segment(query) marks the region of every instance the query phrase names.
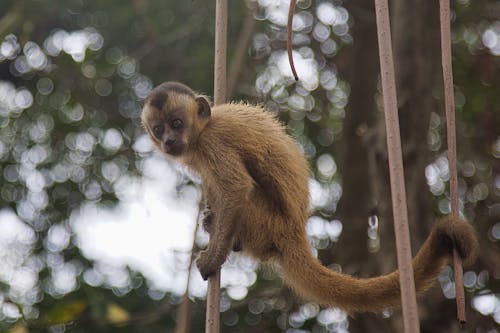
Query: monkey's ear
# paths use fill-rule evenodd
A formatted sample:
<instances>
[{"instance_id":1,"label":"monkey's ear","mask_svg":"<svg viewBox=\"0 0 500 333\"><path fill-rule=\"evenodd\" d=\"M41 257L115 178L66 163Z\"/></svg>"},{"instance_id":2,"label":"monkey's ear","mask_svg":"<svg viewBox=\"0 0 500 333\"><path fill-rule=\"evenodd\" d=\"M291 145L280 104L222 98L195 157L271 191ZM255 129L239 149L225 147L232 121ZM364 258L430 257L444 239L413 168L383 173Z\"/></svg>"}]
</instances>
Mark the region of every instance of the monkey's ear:
<instances>
[{"instance_id":1,"label":"monkey's ear","mask_svg":"<svg viewBox=\"0 0 500 333\"><path fill-rule=\"evenodd\" d=\"M196 99L196 101L198 105L198 116L202 118L209 118L211 114L211 109L209 103L205 97L201 96L197 96Z\"/></svg>"}]
</instances>

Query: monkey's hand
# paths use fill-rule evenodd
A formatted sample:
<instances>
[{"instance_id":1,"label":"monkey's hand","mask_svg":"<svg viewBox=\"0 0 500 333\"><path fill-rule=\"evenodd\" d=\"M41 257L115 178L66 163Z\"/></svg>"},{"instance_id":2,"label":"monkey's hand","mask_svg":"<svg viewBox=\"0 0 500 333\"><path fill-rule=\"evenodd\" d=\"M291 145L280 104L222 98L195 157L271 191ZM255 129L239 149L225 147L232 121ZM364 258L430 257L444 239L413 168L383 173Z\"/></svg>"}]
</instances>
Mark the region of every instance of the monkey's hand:
<instances>
[{"instance_id":1,"label":"monkey's hand","mask_svg":"<svg viewBox=\"0 0 500 333\"><path fill-rule=\"evenodd\" d=\"M207 281L208 277L216 273L217 269L221 266L217 264L214 260L214 256L213 256L206 250L202 251L201 251L196 261L196 264L199 271L203 279Z\"/></svg>"},{"instance_id":2,"label":"monkey's hand","mask_svg":"<svg viewBox=\"0 0 500 333\"><path fill-rule=\"evenodd\" d=\"M240 240L239 239L235 239L233 243L233 245L232 249L234 252L238 252L242 251L242 245Z\"/></svg>"},{"instance_id":3,"label":"monkey's hand","mask_svg":"<svg viewBox=\"0 0 500 333\"><path fill-rule=\"evenodd\" d=\"M214 218L214 214L211 209L209 205L207 203L204 208L201 214L201 218L203 229L210 234L212 233L212 227Z\"/></svg>"},{"instance_id":4,"label":"monkey's hand","mask_svg":"<svg viewBox=\"0 0 500 333\"><path fill-rule=\"evenodd\" d=\"M213 226L215 218L215 215L208 204L206 204L201 213L201 215L200 219L204 230L210 234L212 233ZM233 245L232 249L234 252L238 252L242 251L242 247L241 242L240 240L236 238L233 243Z\"/></svg>"}]
</instances>

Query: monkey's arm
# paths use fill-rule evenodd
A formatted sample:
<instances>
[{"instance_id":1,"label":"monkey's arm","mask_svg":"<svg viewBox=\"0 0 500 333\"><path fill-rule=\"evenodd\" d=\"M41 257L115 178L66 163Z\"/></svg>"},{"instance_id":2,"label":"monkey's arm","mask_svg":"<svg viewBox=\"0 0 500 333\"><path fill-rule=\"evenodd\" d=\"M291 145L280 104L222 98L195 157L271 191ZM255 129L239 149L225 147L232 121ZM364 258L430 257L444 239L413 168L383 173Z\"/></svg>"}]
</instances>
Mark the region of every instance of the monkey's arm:
<instances>
[{"instance_id":1,"label":"monkey's arm","mask_svg":"<svg viewBox=\"0 0 500 333\"><path fill-rule=\"evenodd\" d=\"M209 226L210 240L207 249L201 252L197 261L197 265L203 278L206 279L218 269L225 261L231 249L235 248L239 249L239 242L235 235L236 235L239 225L238 224L239 208L245 200L248 200L249 195L253 187L252 179L237 154L226 154L223 158L209 164L218 165L210 171L204 178L204 184L207 188L205 192L212 212ZM216 193L216 195L210 196L211 193Z\"/></svg>"}]
</instances>

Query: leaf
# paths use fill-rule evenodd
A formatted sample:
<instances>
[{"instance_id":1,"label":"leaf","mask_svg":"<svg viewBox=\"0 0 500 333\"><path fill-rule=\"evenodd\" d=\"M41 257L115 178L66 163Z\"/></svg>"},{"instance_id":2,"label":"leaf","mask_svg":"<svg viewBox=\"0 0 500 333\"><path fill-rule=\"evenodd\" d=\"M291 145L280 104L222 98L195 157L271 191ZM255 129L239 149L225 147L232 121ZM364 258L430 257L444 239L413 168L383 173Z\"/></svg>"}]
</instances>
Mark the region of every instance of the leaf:
<instances>
[{"instance_id":1,"label":"leaf","mask_svg":"<svg viewBox=\"0 0 500 333\"><path fill-rule=\"evenodd\" d=\"M9 329L7 333L29 333L28 328L23 324L18 324L13 327L14 328Z\"/></svg>"},{"instance_id":2,"label":"leaf","mask_svg":"<svg viewBox=\"0 0 500 333\"><path fill-rule=\"evenodd\" d=\"M50 325L67 323L76 320L86 308L87 302L83 300L76 300L76 301L60 303L54 307L48 312L46 316L46 320Z\"/></svg>"},{"instance_id":3,"label":"leaf","mask_svg":"<svg viewBox=\"0 0 500 333\"><path fill-rule=\"evenodd\" d=\"M130 316L128 312L124 309L115 303L109 303L107 307L107 320L111 323L117 325L123 324L125 323L129 320Z\"/></svg>"}]
</instances>

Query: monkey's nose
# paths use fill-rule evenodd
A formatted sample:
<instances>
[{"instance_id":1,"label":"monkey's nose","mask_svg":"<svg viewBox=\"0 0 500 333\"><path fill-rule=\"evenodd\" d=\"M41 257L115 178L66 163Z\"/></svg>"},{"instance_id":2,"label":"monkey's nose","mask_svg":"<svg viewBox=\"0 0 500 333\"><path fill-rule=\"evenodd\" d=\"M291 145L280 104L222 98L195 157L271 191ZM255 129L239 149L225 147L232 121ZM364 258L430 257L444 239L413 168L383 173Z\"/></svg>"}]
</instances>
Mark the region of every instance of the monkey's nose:
<instances>
[{"instance_id":1,"label":"monkey's nose","mask_svg":"<svg viewBox=\"0 0 500 333\"><path fill-rule=\"evenodd\" d=\"M169 146L173 145L176 141L176 139L167 139L165 142L166 145Z\"/></svg>"}]
</instances>

